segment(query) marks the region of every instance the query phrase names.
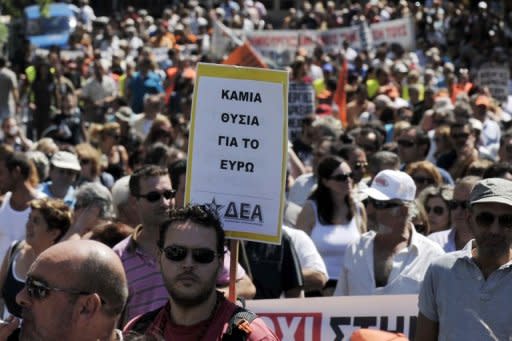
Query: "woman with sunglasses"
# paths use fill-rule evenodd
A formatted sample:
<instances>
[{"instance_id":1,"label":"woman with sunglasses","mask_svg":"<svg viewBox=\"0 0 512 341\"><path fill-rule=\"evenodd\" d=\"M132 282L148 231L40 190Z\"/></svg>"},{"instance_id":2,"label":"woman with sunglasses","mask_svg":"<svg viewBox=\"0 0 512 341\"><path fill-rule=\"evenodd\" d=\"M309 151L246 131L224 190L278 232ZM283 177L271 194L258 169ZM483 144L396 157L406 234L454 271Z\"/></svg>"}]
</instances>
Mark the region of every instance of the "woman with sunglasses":
<instances>
[{"instance_id":1,"label":"woman with sunglasses","mask_svg":"<svg viewBox=\"0 0 512 341\"><path fill-rule=\"evenodd\" d=\"M441 174L437 168L434 164L428 161L418 161L412 163L408 165L406 169L406 173L410 175L414 181L416 186L416 197L428 186L433 186L437 187L442 185L443 181Z\"/></svg>"},{"instance_id":2,"label":"woman with sunglasses","mask_svg":"<svg viewBox=\"0 0 512 341\"><path fill-rule=\"evenodd\" d=\"M101 170L101 153L89 143L81 143L76 146L75 150L81 166L80 174L77 183L77 187L85 183L93 182L102 184L104 186L110 189L114 183L114 179L112 175Z\"/></svg>"},{"instance_id":3,"label":"woman with sunglasses","mask_svg":"<svg viewBox=\"0 0 512 341\"><path fill-rule=\"evenodd\" d=\"M27 273L31 265L40 253L61 240L71 226L71 212L69 207L60 199L43 198L34 200L30 202L31 211L26 226L26 237L24 241L15 241L4 258L0 272L0 279L3 302L11 314L21 318L21 308L16 302L16 296L24 287Z\"/></svg>"},{"instance_id":4,"label":"woman with sunglasses","mask_svg":"<svg viewBox=\"0 0 512 341\"><path fill-rule=\"evenodd\" d=\"M100 136L99 147L106 161L107 167L106 165L105 171L113 176L115 181L128 173L128 153L125 147L118 142L120 142L121 130L120 125L116 122L111 122L105 124L101 130Z\"/></svg>"},{"instance_id":5,"label":"woman with sunglasses","mask_svg":"<svg viewBox=\"0 0 512 341\"><path fill-rule=\"evenodd\" d=\"M453 198L453 186L449 185L443 185L439 187L430 186L424 189L419 195L418 200L423 206L427 212L430 228L430 233L446 230L451 227L450 204Z\"/></svg>"},{"instance_id":6,"label":"woman with sunglasses","mask_svg":"<svg viewBox=\"0 0 512 341\"><path fill-rule=\"evenodd\" d=\"M318 164L318 182L317 187L309 197L297 219L297 228L302 229L311 236L326 265L329 279L322 293L325 296L330 296L334 290L341 267L346 247L366 231L366 216L363 206L353 200L351 170L348 164L341 158L334 156L327 156Z\"/></svg>"}]
</instances>

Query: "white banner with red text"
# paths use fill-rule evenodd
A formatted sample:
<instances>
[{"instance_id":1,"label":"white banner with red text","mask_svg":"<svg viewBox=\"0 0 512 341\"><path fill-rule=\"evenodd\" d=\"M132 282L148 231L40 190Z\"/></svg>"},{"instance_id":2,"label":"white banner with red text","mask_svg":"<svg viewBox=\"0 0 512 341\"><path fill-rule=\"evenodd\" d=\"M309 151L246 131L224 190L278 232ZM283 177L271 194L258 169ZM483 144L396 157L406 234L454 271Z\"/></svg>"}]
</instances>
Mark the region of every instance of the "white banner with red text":
<instances>
[{"instance_id":1,"label":"white banner with red text","mask_svg":"<svg viewBox=\"0 0 512 341\"><path fill-rule=\"evenodd\" d=\"M351 47L357 49L378 45L384 42L388 44L399 43L406 50L414 50L415 43L414 20L410 17L372 24L368 27L359 25L344 28L332 29L323 31L311 30L273 30L251 31L232 30L219 24L213 34L212 41L212 49L220 56L220 50L227 47L234 37L243 37L263 56L280 66L290 65L294 58L298 48L305 48L310 54L317 45L323 47L326 52L336 52L340 50L344 41L348 41Z\"/></svg>"},{"instance_id":2,"label":"white banner with red text","mask_svg":"<svg viewBox=\"0 0 512 341\"><path fill-rule=\"evenodd\" d=\"M247 301L247 307L258 314L282 341L334 341L349 340L354 331L360 328L371 328L403 333L413 341L418 311L417 305L418 295L377 295L373 296L327 297L296 299L255 300Z\"/></svg>"}]
</instances>

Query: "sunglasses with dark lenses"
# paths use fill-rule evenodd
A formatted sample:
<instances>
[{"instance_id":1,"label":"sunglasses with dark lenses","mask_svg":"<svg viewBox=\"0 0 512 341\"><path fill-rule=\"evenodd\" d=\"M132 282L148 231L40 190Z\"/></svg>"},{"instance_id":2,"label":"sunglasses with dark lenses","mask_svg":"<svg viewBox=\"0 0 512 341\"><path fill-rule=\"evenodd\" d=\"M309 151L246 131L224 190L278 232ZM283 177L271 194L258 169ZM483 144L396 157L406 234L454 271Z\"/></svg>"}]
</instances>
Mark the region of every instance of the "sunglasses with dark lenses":
<instances>
[{"instance_id":1,"label":"sunglasses with dark lenses","mask_svg":"<svg viewBox=\"0 0 512 341\"><path fill-rule=\"evenodd\" d=\"M406 140L398 140L397 143L400 146L406 148L410 148L414 146L415 146L415 142Z\"/></svg>"},{"instance_id":2,"label":"sunglasses with dark lenses","mask_svg":"<svg viewBox=\"0 0 512 341\"><path fill-rule=\"evenodd\" d=\"M468 205L467 201L461 201L453 200L449 202L448 201L448 205L451 210L454 210L458 208L459 207L462 209L467 209L468 207Z\"/></svg>"},{"instance_id":3,"label":"sunglasses with dark lenses","mask_svg":"<svg viewBox=\"0 0 512 341\"><path fill-rule=\"evenodd\" d=\"M439 216L444 214L445 210L443 207L439 206L429 207L431 206L425 206L425 211L426 209L427 214L431 214L429 213L432 212L437 215L439 215Z\"/></svg>"},{"instance_id":4,"label":"sunglasses with dark lenses","mask_svg":"<svg viewBox=\"0 0 512 341\"><path fill-rule=\"evenodd\" d=\"M488 212L481 212L475 216L475 220L477 224L481 226L486 228L491 226L494 222L496 218L500 227L501 228L512 228L512 214L506 214L500 215L498 216L492 213Z\"/></svg>"},{"instance_id":5,"label":"sunglasses with dark lenses","mask_svg":"<svg viewBox=\"0 0 512 341\"><path fill-rule=\"evenodd\" d=\"M31 298L38 299L43 299L47 297L51 291L57 291L75 295L88 295L91 293L82 291L70 289L66 289L54 287L51 287L29 276L25 282L25 286L28 294Z\"/></svg>"},{"instance_id":6,"label":"sunglasses with dark lenses","mask_svg":"<svg viewBox=\"0 0 512 341\"><path fill-rule=\"evenodd\" d=\"M189 251L191 250L192 258L195 262L203 264L209 264L214 260L217 255L216 251L206 248L194 248L190 249L182 246L174 245L164 247L163 252L167 259L174 262L178 262L182 261L186 258Z\"/></svg>"},{"instance_id":7,"label":"sunglasses with dark lenses","mask_svg":"<svg viewBox=\"0 0 512 341\"><path fill-rule=\"evenodd\" d=\"M355 169L367 168L368 167L368 163L366 162L356 162L354 166Z\"/></svg>"},{"instance_id":8,"label":"sunglasses with dark lenses","mask_svg":"<svg viewBox=\"0 0 512 341\"><path fill-rule=\"evenodd\" d=\"M426 185L434 184L435 182L432 178L428 177L417 176L413 176L412 179L413 179L415 183L419 184Z\"/></svg>"},{"instance_id":9,"label":"sunglasses with dark lenses","mask_svg":"<svg viewBox=\"0 0 512 341\"><path fill-rule=\"evenodd\" d=\"M393 201L384 201L372 199L370 199L369 202L373 205L375 209L386 209L398 207L402 205L402 203L401 202Z\"/></svg>"},{"instance_id":10,"label":"sunglasses with dark lenses","mask_svg":"<svg viewBox=\"0 0 512 341\"><path fill-rule=\"evenodd\" d=\"M80 159L79 161L81 165L88 165L91 161L92 160L86 159Z\"/></svg>"},{"instance_id":11,"label":"sunglasses with dark lenses","mask_svg":"<svg viewBox=\"0 0 512 341\"><path fill-rule=\"evenodd\" d=\"M340 182L342 182L346 181L350 178L352 178L352 174L351 173L348 173L344 174L339 174L331 176L329 179L332 180Z\"/></svg>"},{"instance_id":12,"label":"sunglasses with dark lenses","mask_svg":"<svg viewBox=\"0 0 512 341\"><path fill-rule=\"evenodd\" d=\"M153 191L149 192L146 194L140 194L136 197L142 198L146 198L145 199L150 202L155 202L160 200L162 196L166 199L168 200L175 197L176 193L176 190L172 189L174 190L166 190L161 193L157 191Z\"/></svg>"},{"instance_id":13,"label":"sunglasses with dark lenses","mask_svg":"<svg viewBox=\"0 0 512 341\"><path fill-rule=\"evenodd\" d=\"M464 140L468 138L470 134L468 133L455 133L451 134L452 139L464 139Z\"/></svg>"}]
</instances>

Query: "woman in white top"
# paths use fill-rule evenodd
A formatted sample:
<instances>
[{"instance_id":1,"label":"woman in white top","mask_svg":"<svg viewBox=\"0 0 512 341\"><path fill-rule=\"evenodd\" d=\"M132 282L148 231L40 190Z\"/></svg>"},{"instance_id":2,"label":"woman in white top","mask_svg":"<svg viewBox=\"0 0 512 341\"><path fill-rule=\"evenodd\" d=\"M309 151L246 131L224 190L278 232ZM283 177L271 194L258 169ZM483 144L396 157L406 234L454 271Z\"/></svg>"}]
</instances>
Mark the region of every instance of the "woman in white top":
<instances>
[{"instance_id":1,"label":"woman in white top","mask_svg":"<svg viewBox=\"0 0 512 341\"><path fill-rule=\"evenodd\" d=\"M318 165L318 186L309 197L297 219L296 226L310 235L323 259L326 265L329 279L322 293L325 296L332 295L341 267L346 247L354 241L358 239L361 234L366 231L366 215L362 204L354 202L352 195L352 185L351 170L348 164L341 158L334 156L326 156Z\"/></svg>"}]
</instances>

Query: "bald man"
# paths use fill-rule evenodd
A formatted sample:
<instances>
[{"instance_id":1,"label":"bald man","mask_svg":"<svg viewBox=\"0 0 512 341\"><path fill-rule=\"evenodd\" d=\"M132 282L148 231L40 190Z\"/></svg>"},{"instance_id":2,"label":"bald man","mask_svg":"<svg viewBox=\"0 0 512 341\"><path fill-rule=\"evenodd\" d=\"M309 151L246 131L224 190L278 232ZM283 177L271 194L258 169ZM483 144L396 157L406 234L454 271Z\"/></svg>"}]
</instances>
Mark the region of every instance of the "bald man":
<instances>
[{"instance_id":1,"label":"bald man","mask_svg":"<svg viewBox=\"0 0 512 341\"><path fill-rule=\"evenodd\" d=\"M17 295L17 301L22 307L22 316L23 322L18 340L41 340L108 341L121 340L121 333L116 328L117 322L125 304L128 294L127 284L122 263L112 250L99 242L88 240L72 240L57 244L42 252L31 266L28 272L25 288ZM17 321L13 320L7 325L0 325L0 340L7 340L7 335L15 329Z\"/></svg>"}]
</instances>

